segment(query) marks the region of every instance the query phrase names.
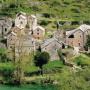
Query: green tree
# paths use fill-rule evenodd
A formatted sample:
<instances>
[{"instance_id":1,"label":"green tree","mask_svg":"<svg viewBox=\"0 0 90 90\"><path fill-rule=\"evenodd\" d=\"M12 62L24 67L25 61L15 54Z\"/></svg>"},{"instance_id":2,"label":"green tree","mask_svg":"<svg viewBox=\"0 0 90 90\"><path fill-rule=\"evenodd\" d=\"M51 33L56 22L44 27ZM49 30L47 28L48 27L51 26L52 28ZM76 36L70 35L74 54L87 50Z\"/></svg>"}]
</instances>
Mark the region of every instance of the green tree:
<instances>
[{"instance_id":1,"label":"green tree","mask_svg":"<svg viewBox=\"0 0 90 90\"><path fill-rule=\"evenodd\" d=\"M34 62L36 66L37 66L41 69L41 73L43 76L43 65L48 63L49 59L50 58L49 53L45 52L37 52L35 56L34 57Z\"/></svg>"},{"instance_id":2,"label":"green tree","mask_svg":"<svg viewBox=\"0 0 90 90\"><path fill-rule=\"evenodd\" d=\"M88 35L87 38L86 46L87 48L90 47L90 35Z\"/></svg>"}]
</instances>

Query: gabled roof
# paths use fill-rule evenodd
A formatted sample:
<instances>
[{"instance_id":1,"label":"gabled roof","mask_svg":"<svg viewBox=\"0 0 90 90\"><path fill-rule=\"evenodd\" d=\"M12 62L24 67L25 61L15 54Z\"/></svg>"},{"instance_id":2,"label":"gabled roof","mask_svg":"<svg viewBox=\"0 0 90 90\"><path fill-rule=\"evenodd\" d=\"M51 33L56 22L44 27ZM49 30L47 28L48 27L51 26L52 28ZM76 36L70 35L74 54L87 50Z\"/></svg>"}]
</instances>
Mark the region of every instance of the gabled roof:
<instances>
[{"instance_id":1,"label":"gabled roof","mask_svg":"<svg viewBox=\"0 0 90 90\"><path fill-rule=\"evenodd\" d=\"M31 15L31 17L36 18L36 16L35 15Z\"/></svg>"},{"instance_id":2,"label":"gabled roof","mask_svg":"<svg viewBox=\"0 0 90 90\"><path fill-rule=\"evenodd\" d=\"M28 17L21 15L19 16L23 19L26 19Z\"/></svg>"},{"instance_id":3,"label":"gabled roof","mask_svg":"<svg viewBox=\"0 0 90 90\"><path fill-rule=\"evenodd\" d=\"M55 41L61 45L63 42L62 41L58 41L57 39L53 37L54 38L50 38L43 41L41 45L41 48L43 48L47 46L53 42L54 41Z\"/></svg>"},{"instance_id":4,"label":"gabled roof","mask_svg":"<svg viewBox=\"0 0 90 90\"><path fill-rule=\"evenodd\" d=\"M23 19L26 19L27 17L26 13L22 12L21 12L17 14L16 17L20 17L19 16Z\"/></svg>"},{"instance_id":5,"label":"gabled roof","mask_svg":"<svg viewBox=\"0 0 90 90\"><path fill-rule=\"evenodd\" d=\"M84 24L80 26L79 29L80 29L84 32L89 29L90 29L90 25L88 25Z\"/></svg>"},{"instance_id":6,"label":"gabled roof","mask_svg":"<svg viewBox=\"0 0 90 90\"><path fill-rule=\"evenodd\" d=\"M7 37L10 33L11 34L16 36L20 34L19 33L23 34L24 35L25 34L24 29L21 29L16 26L12 28L11 29L7 34Z\"/></svg>"},{"instance_id":7,"label":"gabled roof","mask_svg":"<svg viewBox=\"0 0 90 90\"><path fill-rule=\"evenodd\" d=\"M80 31L84 32L88 30L90 30L90 25L82 24L84 25L82 25L79 27L73 30L67 31L66 32L67 37L68 36L74 33L79 30L82 30Z\"/></svg>"},{"instance_id":8,"label":"gabled roof","mask_svg":"<svg viewBox=\"0 0 90 90\"><path fill-rule=\"evenodd\" d=\"M75 32L78 31L78 29L74 29L74 30L66 31L66 34L68 36L72 34ZM80 30L80 29L79 30Z\"/></svg>"},{"instance_id":9,"label":"gabled roof","mask_svg":"<svg viewBox=\"0 0 90 90\"><path fill-rule=\"evenodd\" d=\"M22 15L26 16L26 13L21 11L19 13L18 12L16 16Z\"/></svg>"},{"instance_id":10,"label":"gabled roof","mask_svg":"<svg viewBox=\"0 0 90 90\"><path fill-rule=\"evenodd\" d=\"M34 30L38 29L39 28L41 30L45 31L45 29L41 26L36 26Z\"/></svg>"}]
</instances>

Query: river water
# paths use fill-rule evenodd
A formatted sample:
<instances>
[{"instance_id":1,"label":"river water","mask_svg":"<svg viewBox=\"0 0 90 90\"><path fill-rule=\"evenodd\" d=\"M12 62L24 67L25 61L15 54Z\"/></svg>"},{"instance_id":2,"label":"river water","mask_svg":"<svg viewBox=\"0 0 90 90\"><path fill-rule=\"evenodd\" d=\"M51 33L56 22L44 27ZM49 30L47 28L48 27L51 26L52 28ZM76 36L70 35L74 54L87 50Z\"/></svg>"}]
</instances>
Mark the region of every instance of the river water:
<instances>
[{"instance_id":1,"label":"river water","mask_svg":"<svg viewBox=\"0 0 90 90\"><path fill-rule=\"evenodd\" d=\"M12 86L0 85L0 90L57 90L55 86L47 85L48 86L35 85L31 85L25 86L27 85L23 86L18 86L20 87Z\"/></svg>"}]
</instances>

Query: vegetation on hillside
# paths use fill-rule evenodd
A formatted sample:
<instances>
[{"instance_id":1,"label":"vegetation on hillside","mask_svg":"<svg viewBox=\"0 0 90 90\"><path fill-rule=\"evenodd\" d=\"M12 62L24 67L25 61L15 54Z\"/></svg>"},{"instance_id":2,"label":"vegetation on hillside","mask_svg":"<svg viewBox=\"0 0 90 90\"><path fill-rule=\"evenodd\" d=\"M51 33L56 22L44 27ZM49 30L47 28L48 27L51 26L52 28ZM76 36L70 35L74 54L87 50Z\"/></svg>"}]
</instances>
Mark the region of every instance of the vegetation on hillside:
<instances>
[{"instance_id":1,"label":"vegetation on hillside","mask_svg":"<svg viewBox=\"0 0 90 90\"><path fill-rule=\"evenodd\" d=\"M90 1L88 0L0 0L1 9L0 10L0 15L2 16L6 15L4 16L16 16L14 15L20 11L23 11L29 14L36 14L38 18L40 21L39 23L45 26L46 29L52 30L56 29L56 22L59 21L62 23L68 22L68 23L72 22L72 26L69 26L66 24L62 27L66 29L75 28L78 24L85 23L90 24L89 20L90 18L90 5L89 7Z\"/></svg>"},{"instance_id":2,"label":"vegetation on hillside","mask_svg":"<svg viewBox=\"0 0 90 90\"><path fill-rule=\"evenodd\" d=\"M60 60L46 62L44 66L43 64L43 76L41 76L40 70L41 69L35 66L35 65L30 63L29 61L26 66L23 66L24 72L24 78L23 83L32 84L41 84L46 85L51 84L49 85L55 84L56 88L56 90L89 90L90 88L90 57L84 54L79 54L81 55L76 56L72 58L71 57L72 62L76 64L77 66L81 68L82 69L76 69L78 70L73 69L73 68L63 64L64 63ZM3 61L5 62L0 61L0 83L5 84L12 83L14 79L13 75L14 75L16 68L13 63L12 61ZM4 53L5 54L4 52L7 52L0 49L0 53ZM43 56L45 60L46 57L45 57L42 55L41 55L43 59ZM26 60L28 59L24 58L25 60L23 61L28 61ZM20 62L19 65L21 65ZM41 63L40 61L39 64ZM33 62L34 64L34 61Z\"/></svg>"}]
</instances>

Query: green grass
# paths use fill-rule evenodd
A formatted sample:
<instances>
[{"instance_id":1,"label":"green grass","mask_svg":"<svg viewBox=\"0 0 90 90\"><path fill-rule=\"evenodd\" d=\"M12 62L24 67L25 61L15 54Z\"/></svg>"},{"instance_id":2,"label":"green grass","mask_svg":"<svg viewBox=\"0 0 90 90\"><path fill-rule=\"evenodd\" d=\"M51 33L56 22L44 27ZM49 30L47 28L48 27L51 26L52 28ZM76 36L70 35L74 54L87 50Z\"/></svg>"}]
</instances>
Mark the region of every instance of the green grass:
<instances>
[{"instance_id":1,"label":"green grass","mask_svg":"<svg viewBox=\"0 0 90 90\"><path fill-rule=\"evenodd\" d=\"M61 61L57 60L53 61L50 61L48 64L44 65L44 68L47 69L59 68L63 67L63 63Z\"/></svg>"},{"instance_id":2,"label":"green grass","mask_svg":"<svg viewBox=\"0 0 90 90\"><path fill-rule=\"evenodd\" d=\"M10 69L10 71L14 70L15 67L14 66L11 62L6 62L8 63L0 63L0 71L6 71L4 70L9 71Z\"/></svg>"},{"instance_id":3,"label":"green grass","mask_svg":"<svg viewBox=\"0 0 90 90\"><path fill-rule=\"evenodd\" d=\"M90 65L90 57L88 57L88 56L84 54L80 54L79 56L73 58L73 61L78 65Z\"/></svg>"},{"instance_id":4,"label":"green grass","mask_svg":"<svg viewBox=\"0 0 90 90\"><path fill-rule=\"evenodd\" d=\"M35 66L30 66L32 65L29 66L28 64L25 68L25 72L30 73L31 72L35 72L39 70L39 68Z\"/></svg>"},{"instance_id":5,"label":"green grass","mask_svg":"<svg viewBox=\"0 0 90 90\"><path fill-rule=\"evenodd\" d=\"M6 51L6 49L5 48L0 48L0 55L2 53L3 55Z\"/></svg>"},{"instance_id":6,"label":"green grass","mask_svg":"<svg viewBox=\"0 0 90 90\"><path fill-rule=\"evenodd\" d=\"M43 66L43 69L46 70L50 70L62 68L63 66L62 62L58 60L54 61L51 61L47 64ZM37 67L33 65L31 66L32 65L27 65L25 68L25 72L29 73L30 72L35 72L41 69L38 68L40 67Z\"/></svg>"}]
</instances>

